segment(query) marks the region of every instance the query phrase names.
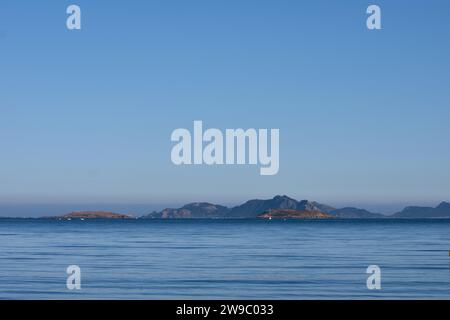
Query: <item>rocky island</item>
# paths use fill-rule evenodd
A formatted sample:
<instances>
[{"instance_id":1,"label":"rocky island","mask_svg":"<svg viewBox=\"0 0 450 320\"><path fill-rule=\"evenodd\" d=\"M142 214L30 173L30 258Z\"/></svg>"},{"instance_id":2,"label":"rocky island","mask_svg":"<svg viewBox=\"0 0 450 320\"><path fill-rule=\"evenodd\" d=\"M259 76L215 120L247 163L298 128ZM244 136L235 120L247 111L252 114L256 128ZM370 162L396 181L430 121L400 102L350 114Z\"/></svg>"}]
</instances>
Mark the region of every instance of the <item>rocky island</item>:
<instances>
[{"instance_id":1,"label":"rocky island","mask_svg":"<svg viewBox=\"0 0 450 320\"><path fill-rule=\"evenodd\" d=\"M59 216L49 217L45 217L43 218L52 219L64 220L81 219L116 219L133 219L134 217L130 215L116 213L104 211L81 211L77 212L74 212L67 214Z\"/></svg>"},{"instance_id":2,"label":"rocky island","mask_svg":"<svg viewBox=\"0 0 450 320\"><path fill-rule=\"evenodd\" d=\"M402 218L415 218L419 219L430 218L450 218L450 202L442 202L436 207L407 207L403 211L390 215L386 215L369 211L364 209L352 207L336 208L332 206L315 201L303 200L299 201L284 195L278 195L270 199L263 200L257 199L250 200L242 204L230 208L225 206L204 202L197 202L186 205L180 208L167 208L159 212L155 211L140 217L140 219L251 219L259 218L286 219L323 219L327 218L344 219L379 219Z\"/></svg>"},{"instance_id":3,"label":"rocky island","mask_svg":"<svg viewBox=\"0 0 450 320\"><path fill-rule=\"evenodd\" d=\"M257 218L264 219L320 219L331 219L336 217L329 214L318 211L297 210L289 209L278 209L274 210L270 210L257 216Z\"/></svg>"}]
</instances>

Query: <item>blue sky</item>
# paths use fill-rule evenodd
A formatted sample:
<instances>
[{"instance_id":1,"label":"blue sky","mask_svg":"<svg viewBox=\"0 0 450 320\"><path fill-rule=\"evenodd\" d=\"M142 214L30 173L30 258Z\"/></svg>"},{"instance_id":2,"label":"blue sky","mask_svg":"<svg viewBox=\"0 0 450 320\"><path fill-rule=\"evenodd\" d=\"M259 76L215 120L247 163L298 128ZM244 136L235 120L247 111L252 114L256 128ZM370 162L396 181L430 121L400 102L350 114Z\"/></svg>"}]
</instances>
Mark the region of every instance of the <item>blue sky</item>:
<instances>
[{"instance_id":1,"label":"blue sky","mask_svg":"<svg viewBox=\"0 0 450 320\"><path fill-rule=\"evenodd\" d=\"M388 204L433 203L450 199L450 89L450 26L448 20L450 3L446 1L133 1L19 1L1 1L0 11L0 203L178 203L201 200L232 203L254 197L263 198L283 193L301 199L308 198L336 205L384 206ZM170 160L170 133L177 128L192 128L193 120L203 120L205 128L280 128L280 170L277 176L261 176L255 166L174 166ZM70 31L65 28L66 6L77 3L82 9L82 31ZM382 31L368 31L365 25L368 4L379 4L382 10Z\"/></svg>"}]
</instances>

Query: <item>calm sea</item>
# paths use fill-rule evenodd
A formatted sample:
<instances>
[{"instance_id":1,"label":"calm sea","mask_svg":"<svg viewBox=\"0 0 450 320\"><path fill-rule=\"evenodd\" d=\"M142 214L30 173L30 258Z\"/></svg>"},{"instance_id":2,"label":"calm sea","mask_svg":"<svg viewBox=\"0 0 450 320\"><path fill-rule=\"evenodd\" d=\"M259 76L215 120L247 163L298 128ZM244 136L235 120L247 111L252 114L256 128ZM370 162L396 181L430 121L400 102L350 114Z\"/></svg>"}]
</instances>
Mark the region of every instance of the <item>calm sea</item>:
<instances>
[{"instance_id":1,"label":"calm sea","mask_svg":"<svg viewBox=\"0 0 450 320\"><path fill-rule=\"evenodd\" d=\"M332 220L310 221L208 220L187 221L129 220L63 221L0 219L0 299L246 299L390 299L394 298L433 299L439 298L450 299L450 220ZM69 291L66 287L66 267L77 264L81 269L81 291ZM366 268L374 264L381 268L381 291L368 290Z\"/></svg>"}]
</instances>

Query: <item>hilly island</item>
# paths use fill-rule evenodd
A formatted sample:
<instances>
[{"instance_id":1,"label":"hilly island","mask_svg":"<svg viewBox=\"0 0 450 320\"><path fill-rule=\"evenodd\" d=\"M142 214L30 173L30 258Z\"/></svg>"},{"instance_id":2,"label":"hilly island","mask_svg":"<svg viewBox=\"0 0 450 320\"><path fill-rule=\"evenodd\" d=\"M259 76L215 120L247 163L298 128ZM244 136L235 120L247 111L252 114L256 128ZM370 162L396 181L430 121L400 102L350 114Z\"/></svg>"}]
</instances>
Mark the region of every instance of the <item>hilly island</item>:
<instances>
[{"instance_id":1,"label":"hilly island","mask_svg":"<svg viewBox=\"0 0 450 320\"><path fill-rule=\"evenodd\" d=\"M299 201L284 195L278 195L273 198L264 200L254 199L233 207L228 207L216 204L205 202L198 202L187 204L179 208L167 208L160 211L156 211L137 217L128 214L100 211L83 211L73 212L57 216L43 217L41 219L50 219L67 220L78 219L82 220L89 219L399 219L450 218L450 202L443 202L435 207L430 207L408 206L401 211L390 215L385 215L380 213L376 213L360 208L349 207L337 208L314 201L304 200Z\"/></svg>"}]
</instances>

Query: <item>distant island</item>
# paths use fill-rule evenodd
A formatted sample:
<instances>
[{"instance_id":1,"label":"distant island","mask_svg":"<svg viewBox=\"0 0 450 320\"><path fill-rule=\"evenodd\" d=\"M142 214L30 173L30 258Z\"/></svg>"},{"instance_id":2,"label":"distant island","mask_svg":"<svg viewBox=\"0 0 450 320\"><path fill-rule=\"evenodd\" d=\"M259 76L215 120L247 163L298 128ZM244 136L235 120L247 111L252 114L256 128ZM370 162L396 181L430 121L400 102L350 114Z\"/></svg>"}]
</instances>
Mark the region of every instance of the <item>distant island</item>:
<instances>
[{"instance_id":1,"label":"distant island","mask_svg":"<svg viewBox=\"0 0 450 320\"><path fill-rule=\"evenodd\" d=\"M66 214L60 216L42 217L46 219L58 219L62 220L81 219L333 219L384 219L388 218L395 219L407 218L411 219L436 218L450 218L450 202L443 202L435 207L428 207L410 206L405 208L401 211L390 215L385 215L368 211L364 209L351 207L337 208L314 201L304 200L299 201L284 195L278 195L271 199L263 200L256 199L248 201L240 205L230 208L225 206L204 202L197 202L188 204L180 208L167 208L161 211L155 211L139 217L134 217L130 215L110 212L96 211L83 211Z\"/></svg>"},{"instance_id":2,"label":"distant island","mask_svg":"<svg viewBox=\"0 0 450 320\"><path fill-rule=\"evenodd\" d=\"M336 218L335 216L321 212L317 211L298 210L286 209L278 209L274 210L270 210L264 213L257 216L257 218L266 219L270 219L268 220L275 219L331 219Z\"/></svg>"},{"instance_id":3,"label":"distant island","mask_svg":"<svg viewBox=\"0 0 450 320\"><path fill-rule=\"evenodd\" d=\"M121 214L117 213L102 211L81 211L77 212L73 212L68 214L66 214L60 216L42 217L42 219L50 219L67 220L78 219L82 220L87 219L130 219L134 218L130 215Z\"/></svg>"},{"instance_id":4,"label":"distant island","mask_svg":"<svg viewBox=\"0 0 450 320\"><path fill-rule=\"evenodd\" d=\"M385 215L368 211L364 209L351 207L337 208L314 201L304 200L298 201L285 195L278 195L271 199L263 200L256 199L247 201L243 204L230 208L223 206L205 202L190 203L180 208L174 209L167 208L159 212L155 211L139 218L144 219L168 219L199 218L220 218L224 219L231 218L241 219L246 218L265 218L271 210L292 210L304 212L313 212L317 215L313 218L328 218L353 219L408 218L450 218L450 202L443 202L434 208L430 207L407 207L403 210L392 215ZM289 216L289 211L278 212L278 215L285 215ZM322 216L316 214L322 212Z\"/></svg>"}]
</instances>

